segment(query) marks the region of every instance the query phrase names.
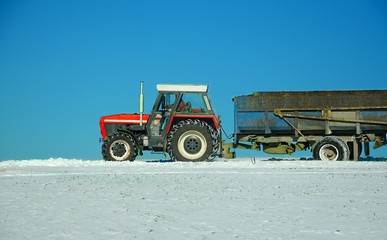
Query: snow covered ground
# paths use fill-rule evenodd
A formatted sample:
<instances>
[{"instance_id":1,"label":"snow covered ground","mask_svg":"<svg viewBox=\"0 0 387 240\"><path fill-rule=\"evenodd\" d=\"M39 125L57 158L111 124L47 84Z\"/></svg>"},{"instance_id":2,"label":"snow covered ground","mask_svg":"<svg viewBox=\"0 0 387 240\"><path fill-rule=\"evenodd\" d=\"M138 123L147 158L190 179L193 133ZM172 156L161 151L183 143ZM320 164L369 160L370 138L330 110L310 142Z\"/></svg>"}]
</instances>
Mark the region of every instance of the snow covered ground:
<instances>
[{"instance_id":1,"label":"snow covered ground","mask_svg":"<svg viewBox=\"0 0 387 240\"><path fill-rule=\"evenodd\" d=\"M211 162L191 163L148 160L118 163L113 162L60 159L13 161L0 162L1 201L0 220L1 240L36 239L105 239L271 239L383 239L387 239L387 161L331 162L293 160L272 161L244 158L229 161L222 159Z\"/></svg>"}]
</instances>

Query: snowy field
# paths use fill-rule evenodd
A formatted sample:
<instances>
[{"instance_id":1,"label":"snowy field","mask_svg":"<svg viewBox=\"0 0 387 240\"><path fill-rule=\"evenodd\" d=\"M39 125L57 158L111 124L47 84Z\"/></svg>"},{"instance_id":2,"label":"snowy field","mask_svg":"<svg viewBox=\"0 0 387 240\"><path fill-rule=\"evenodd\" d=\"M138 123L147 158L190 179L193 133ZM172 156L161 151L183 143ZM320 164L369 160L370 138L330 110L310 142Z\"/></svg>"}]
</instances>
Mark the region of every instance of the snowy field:
<instances>
[{"instance_id":1,"label":"snowy field","mask_svg":"<svg viewBox=\"0 0 387 240\"><path fill-rule=\"evenodd\" d=\"M331 162L293 160L269 161L262 159L253 160L248 158L229 160L219 159L213 162L192 163L144 160L118 163L114 162L56 159L0 162L1 199L0 222L1 240L41 239L75 239L79 240L116 239L261 239L362 239L383 240L387 239L387 161Z\"/></svg>"}]
</instances>

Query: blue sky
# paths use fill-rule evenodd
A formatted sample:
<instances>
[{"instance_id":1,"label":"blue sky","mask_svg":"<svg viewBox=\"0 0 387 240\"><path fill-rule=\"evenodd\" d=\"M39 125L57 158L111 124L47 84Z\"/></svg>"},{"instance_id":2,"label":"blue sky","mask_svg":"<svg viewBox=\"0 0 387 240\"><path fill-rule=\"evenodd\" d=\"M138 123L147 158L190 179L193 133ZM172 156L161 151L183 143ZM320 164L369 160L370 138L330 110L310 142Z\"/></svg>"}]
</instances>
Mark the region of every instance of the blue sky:
<instances>
[{"instance_id":1,"label":"blue sky","mask_svg":"<svg viewBox=\"0 0 387 240\"><path fill-rule=\"evenodd\" d=\"M35 159L55 157L86 159L101 159L98 123L100 116L108 114L138 112L139 81L143 80L145 84L145 110L149 112L153 104L157 83L186 83L209 84L211 98L218 114L222 116L225 129L230 134L233 130L233 112L232 97L259 91L369 89L387 89L387 2L374 0L330 1L147 1L51 1L47 0L25 1L1 0L0 5L0 94L1 118L0 159ZM387 150L375 150L372 155L387 155ZM255 156L271 156L253 152Z\"/></svg>"}]
</instances>

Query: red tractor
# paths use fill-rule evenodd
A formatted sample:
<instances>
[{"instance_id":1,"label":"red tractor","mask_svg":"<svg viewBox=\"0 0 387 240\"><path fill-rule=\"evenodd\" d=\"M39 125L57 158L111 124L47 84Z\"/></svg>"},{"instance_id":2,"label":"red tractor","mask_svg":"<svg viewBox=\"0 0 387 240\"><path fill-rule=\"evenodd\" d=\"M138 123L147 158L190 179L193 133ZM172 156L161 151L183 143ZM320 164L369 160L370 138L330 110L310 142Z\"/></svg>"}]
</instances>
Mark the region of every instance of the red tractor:
<instances>
[{"instance_id":1,"label":"red tractor","mask_svg":"<svg viewBox=\"0 0 387 240\"><path fill-rule=\"evenodd\" d=\"M102 155L105 160L110 161L134 161L137 155L141 155L144 150L161 153L168 153L172 161L202 161L211 160L220 154L219 147L221 143L220 124L212 107L208 95L208 85L195 85L183 84L185 85L161 84L157 85L158 94L151 113L149 114L143 114L143 105L142 82L141 82L140 105L140 114L120 114L100 117L100 128L103 142L102 147Z\"/></svg>"}]
</instances>

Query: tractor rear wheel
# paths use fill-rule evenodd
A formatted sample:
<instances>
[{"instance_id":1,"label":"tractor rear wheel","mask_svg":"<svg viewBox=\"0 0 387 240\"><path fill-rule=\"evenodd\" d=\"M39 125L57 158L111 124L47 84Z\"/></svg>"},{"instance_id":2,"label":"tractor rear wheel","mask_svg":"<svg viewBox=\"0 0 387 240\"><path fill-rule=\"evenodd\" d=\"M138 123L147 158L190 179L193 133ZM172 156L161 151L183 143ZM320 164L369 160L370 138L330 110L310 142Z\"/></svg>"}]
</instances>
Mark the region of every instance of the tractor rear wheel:
<instances>
[{"instance_id":1,"label":"tractor rear wheel","mask_svg":"<svg viewBox=\"0 0 387 240\"><path fill-rule=\"evenodd\" d=\"M168 135L167 142L167 151L173 161L204 161L209 159L213 152L214 146L213 135L213 129L206 123L202 121L196 120L184 120L173 126L172 129Z\"/></svg>"},{"instance_id":2,"label":"tractor rear wheel","mask_svg":"<svg viewBox=\"0 0 387 240\"><path fill-rule=\"evenodd\" d=\"M102 145L102 155L105 161L134 161L137 151L137 147L135 141L132 136L126 133L120 132L118 133L114 133L116 134L110 136L105 140L104 141Z\"/></svg>"}]
</instances>

